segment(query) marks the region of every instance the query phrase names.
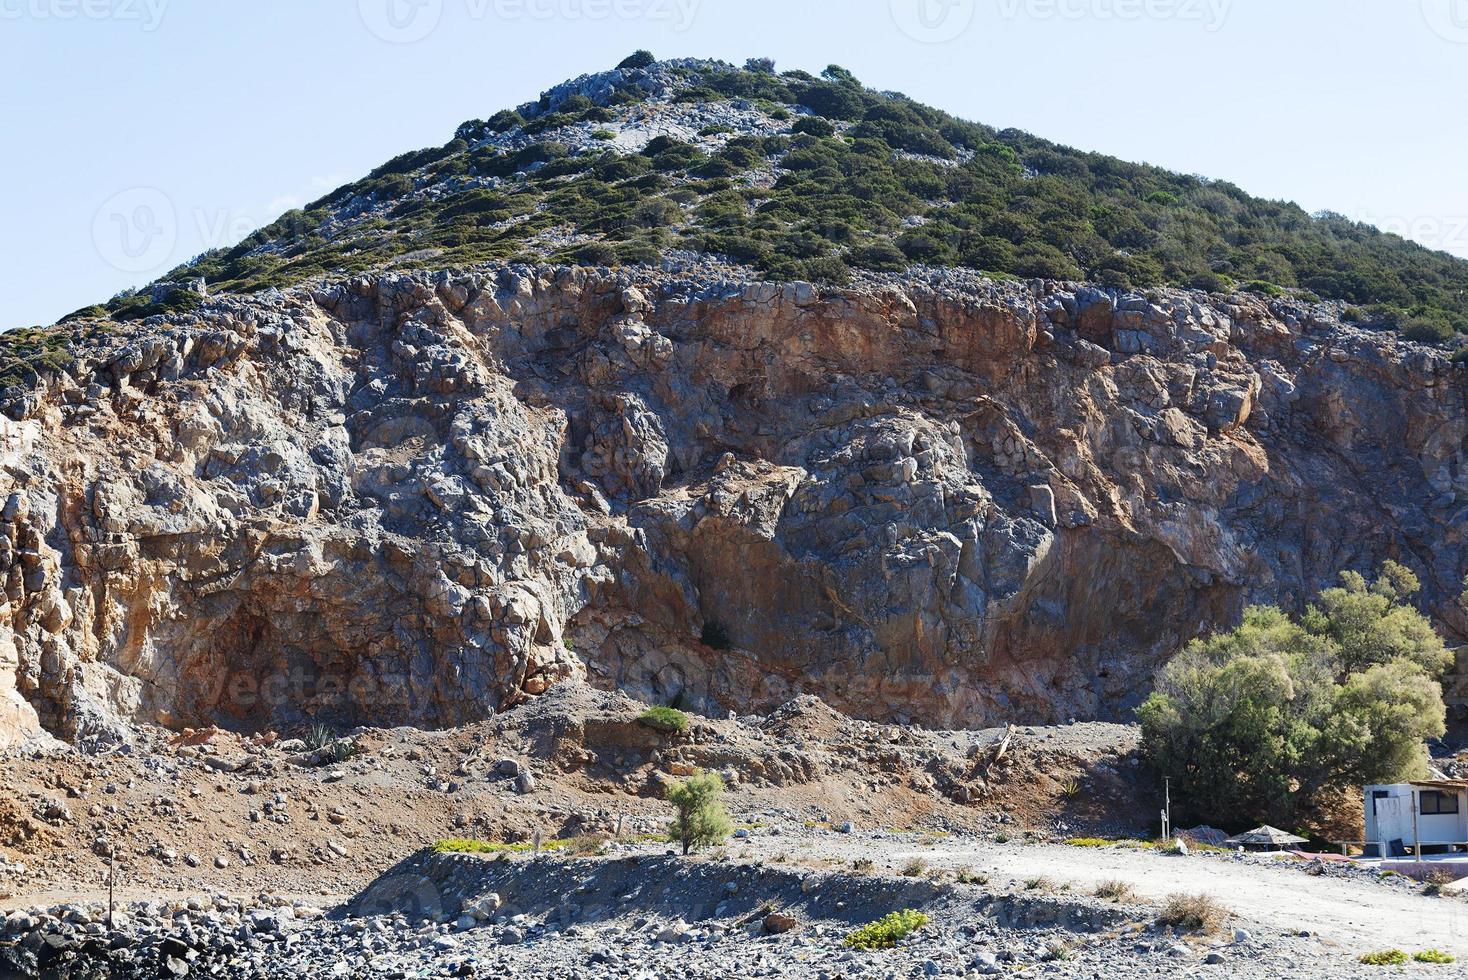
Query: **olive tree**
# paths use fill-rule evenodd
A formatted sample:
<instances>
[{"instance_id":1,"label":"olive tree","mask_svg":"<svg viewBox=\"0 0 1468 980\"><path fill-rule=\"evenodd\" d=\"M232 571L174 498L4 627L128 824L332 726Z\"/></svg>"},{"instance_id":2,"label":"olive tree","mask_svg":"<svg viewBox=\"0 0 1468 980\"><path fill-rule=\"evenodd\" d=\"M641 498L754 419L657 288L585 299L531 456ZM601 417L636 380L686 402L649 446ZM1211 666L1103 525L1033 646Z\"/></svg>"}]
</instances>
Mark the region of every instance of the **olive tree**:
<instances>
[{"instance_id":1,"label":"olive tree","mask_svg":"<svg viewBox=\"0 0 1468 980\"><path fill-rule=\"evenodd\" d=\"M1347 573L1340 588L1326 590L1298 622L1275 607L1251 607L1237 629L1195 641L1160 672L1155 690L1139 710L1144 750L1159 771L1172 777L1188 812L1219 823L1264 820L1288 825L1328 792L1366 783L1393 782L1426 774L1426 741L1445 733L1445 710L1438 678L1448 663L1444 645L1423 616L1404 602L1419 586L1406 568L1390 563L1370 586L1359 574Z\"/></svg>"}]
</instances>

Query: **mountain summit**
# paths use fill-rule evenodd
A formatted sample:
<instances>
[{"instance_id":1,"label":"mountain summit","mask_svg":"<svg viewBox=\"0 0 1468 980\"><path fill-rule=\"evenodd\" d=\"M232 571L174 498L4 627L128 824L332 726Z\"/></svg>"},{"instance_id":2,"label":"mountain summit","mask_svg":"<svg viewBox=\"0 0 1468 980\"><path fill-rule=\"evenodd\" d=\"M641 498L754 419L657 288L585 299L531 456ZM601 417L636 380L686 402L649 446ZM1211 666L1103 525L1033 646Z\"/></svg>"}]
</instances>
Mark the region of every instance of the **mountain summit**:
<instances>
[{"instance_id":1,"label":"mountain summit","mask_svg":"<svg viewBox=\"0 0 1468 980\"><path fill-rule=\"evenodd\" d=\"M1334 215L1309 216L1294 205L1256 199L1228 184L1069 149L1015 130L994 131L891 93L872 91L836 65L815 76L754 58L743 67L698 60L657 61L640 51L617 68L557 85L532 103L464 123L446 145L403 154L300 211L293 211L232 249L205 254L167 279L204 278L211 290L254 291L320 276L381 269L461 267L492 260L608 266L647 265L703 254L747 265L770 279L840 284L855 270L901 271L914 266L956 266L1004 276L1089 281L1120 291L1172 285L1224 293L1237 289L1340 301L1349 320L1402 329L1415 339L1447 343L1468 328L1468 263ZM111 303L110 311L126 318L160 311L152 293Z\"/></svg>"}]
</instances>

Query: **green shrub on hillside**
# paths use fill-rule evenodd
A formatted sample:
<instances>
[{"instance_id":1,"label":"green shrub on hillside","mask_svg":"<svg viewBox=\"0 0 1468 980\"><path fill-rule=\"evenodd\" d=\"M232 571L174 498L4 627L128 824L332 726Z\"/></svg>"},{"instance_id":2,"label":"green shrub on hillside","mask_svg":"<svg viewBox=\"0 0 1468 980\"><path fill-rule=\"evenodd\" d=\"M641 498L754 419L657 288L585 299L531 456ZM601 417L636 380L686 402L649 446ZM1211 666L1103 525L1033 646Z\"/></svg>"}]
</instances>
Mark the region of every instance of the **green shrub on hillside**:
<instances>
[{"instance_id":1,"label":"green shrub on hillside","mask_svg":"<svg viewBox=\"0 0 1468 980\"><path fill-rule=\"evenodd\" d=\"M647 709L638 716L639 722L658 731L681 734L687 732L690 726L689 716L683 711L670 707L656 706Z\"/></svg>"}]
</instances>

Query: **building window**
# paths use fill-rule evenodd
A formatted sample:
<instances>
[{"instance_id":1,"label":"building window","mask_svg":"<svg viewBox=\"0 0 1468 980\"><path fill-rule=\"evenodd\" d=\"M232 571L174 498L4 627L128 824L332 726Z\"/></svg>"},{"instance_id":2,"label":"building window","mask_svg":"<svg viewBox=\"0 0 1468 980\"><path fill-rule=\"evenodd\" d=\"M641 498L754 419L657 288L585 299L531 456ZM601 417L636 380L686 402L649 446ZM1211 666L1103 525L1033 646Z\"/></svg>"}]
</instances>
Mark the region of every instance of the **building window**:
<instances>
[{"instance_id":1,"label":"building window","mask_svg":"<svg viewBox=\"0 0 1468 980\"><path fill-rule=\"evenodd\" d=\"M1420 795L1420 815L1447 815L1459 813L1459 797L1455 794L1450 794L1438 791L1422 791Z\"/></svg>"}]
</instances>

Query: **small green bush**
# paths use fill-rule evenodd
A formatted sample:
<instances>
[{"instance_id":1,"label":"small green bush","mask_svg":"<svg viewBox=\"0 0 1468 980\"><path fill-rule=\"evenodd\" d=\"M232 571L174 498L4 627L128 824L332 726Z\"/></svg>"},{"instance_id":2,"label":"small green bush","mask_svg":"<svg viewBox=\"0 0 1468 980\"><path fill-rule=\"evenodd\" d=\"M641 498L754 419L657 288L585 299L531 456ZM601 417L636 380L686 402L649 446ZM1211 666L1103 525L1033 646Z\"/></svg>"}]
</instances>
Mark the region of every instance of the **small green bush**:
<instances>
[{"instance_id":1,"label":"small green bush","mask_svg":"<svg viewBox=\"0 0 1468 980\"><path fill-rule=\"evenodd\" d=\"M863 950L880 950L893 948L900 940L929 923L929 916L917 910L907 909L891 913L876 921L853 931L844 938L845 945L851 948Z\"/></svg>"},{"instance_id":2,"label":"small green bush","mask_svg":"<svg viewBox=\"0 0 1468 980\"><path fill-rule=\"evenodd\" d=\"M674 783L667 789L667 799L675 808L675 816L667 828L670 839L679 843L685 856L693 849L720 844L732 834L734 828L722 802L723 781L717 773L699 772L683 781Z\"/></svg>"},{"instance_id":3,"label":"small green bush","mask_svg":"<svg viewBox=\"0 0 1468 980\"><path fill-rule=\"evenodd\" d=\"M662 732L680 734L687 732L690 726L690 718L685 712L671 707L661 706L655 706L648 709L638 716L638 722L646 726Z\"/></svg>"},{"instance_id":4,"label":"small green bush","mask_svg":"<svg viewBox=\"0 0 1468 980\"><path fill-rule=\"evenodd\" d=\"M646 49L639 49L621 61L616 67L621 70L634 70L647 68L656 62L655 56Z\"/></svg>"},{"instance_id":5,"label":"small green bush","mask_svg":"<svg viewBox=\"0 0 1468 980\"><path fill-rule=\"evenodd\" d=\"M1421 343L1440 344L1452 339L1454 332L1452 325L1444 318L1437 316L1419 316L1409 320L1400 327L1401 334L1407 339Z\"/></svg>"},{"instance_id":6,"label":"small green bush","mask_svg":"<svg viewBox=\"0 0 1468 980\"><path fill-rule=\"evenodd\" d=\"M590 135L592 139L605 142L615 139L616 134L610 130L604 129L595 129Z\"/></svg>"},{"instance_id":7,"label":"small green bush","mask_svg":"<svg viewBox=\"0 0 1468 980\"><path fill-rule=\"evenodd\" d=\"M1406 953L1397 949L1369 952L1358 958L1360 963L1372 966L1389 966L1404 965L1410 960Z\"/></svg>"},{"instance_id":8,"label":"small green bush","mask_svg":"<svg viewBox=\"0 0 1468 980\"><path fill-rule=\"evenodd\" d=\"M834 135L835 127L827 120L818 116L806 116L798 120L791 128L792 133L809 135L819 138L828 138Z\"/></svg>"},{"instance_id":9,"label":"small green bush","mask_svg":"<svg viewBox=\"0 0 1468 980\"><path fill-rule=\"evenodd\" d=\"M1435 949L1429 949L1415 953L1411 959L1421 963L1447 965L1455 962L1455 957L1448 953Z\"/></svg>"}]
</instances>

